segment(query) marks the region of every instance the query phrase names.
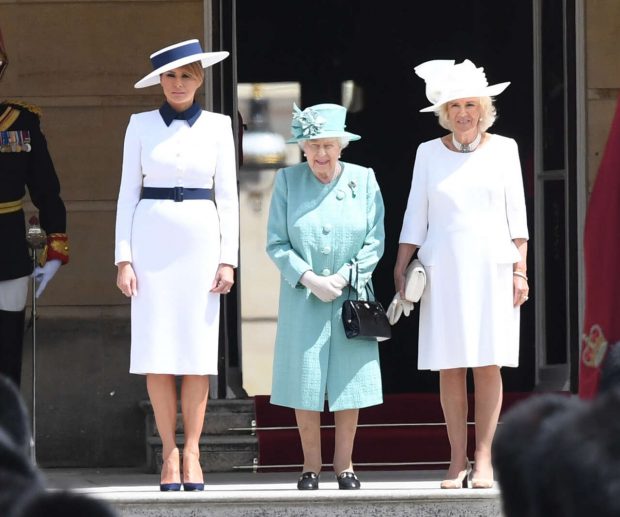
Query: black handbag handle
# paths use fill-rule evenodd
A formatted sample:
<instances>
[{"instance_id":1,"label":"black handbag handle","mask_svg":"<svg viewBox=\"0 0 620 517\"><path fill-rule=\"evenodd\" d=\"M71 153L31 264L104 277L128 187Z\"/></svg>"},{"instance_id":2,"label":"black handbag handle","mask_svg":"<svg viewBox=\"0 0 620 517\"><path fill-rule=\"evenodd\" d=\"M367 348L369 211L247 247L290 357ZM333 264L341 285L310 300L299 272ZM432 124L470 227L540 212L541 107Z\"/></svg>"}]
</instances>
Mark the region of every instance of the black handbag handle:
<instances>
[{"instance_id":1,"label":"black handbag handle","mask_svg":"<svg viewBox=\"0 0 620 517\"><path fill-rule=\"evenodd\" d=\"M349 269L349 282L347 299L351 299L352 276L352 265ZM358 293L356 288L356 301L358 298ZM357 278L357 269L356 270L356 280ZM357 263L356 262L356 266L357 268Z\"/></svg>"},{"instance_id":2,"label":"black handbag handle","mask_svg":"<svg viewBox=\"0 0 620 517\"><path fill-rule=\"evenodd\" d=\"M351 299L352 275L352 266L349 269L349 281L348 294L347 299ZM365 286L365 290L371 294L372 298L375 298L373 289L369 285L368 281ZM355 265L356 271L356 283L359 284L359 265L356 261ZM359 300L359 290L357 285L355 290L356 296L355 300ZM369 299L370 301L370 296Z\"/></svg>"}]
</instances>

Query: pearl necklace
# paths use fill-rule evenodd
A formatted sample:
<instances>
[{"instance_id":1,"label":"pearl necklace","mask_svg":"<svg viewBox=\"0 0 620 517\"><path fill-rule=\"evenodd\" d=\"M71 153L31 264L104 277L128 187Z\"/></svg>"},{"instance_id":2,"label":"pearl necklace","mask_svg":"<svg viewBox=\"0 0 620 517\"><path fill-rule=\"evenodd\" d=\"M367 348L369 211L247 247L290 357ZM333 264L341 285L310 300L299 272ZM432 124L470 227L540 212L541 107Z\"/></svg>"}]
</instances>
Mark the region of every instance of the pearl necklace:
<instances>
[{"instance_id":1,"label":"pearl necklace","mask_svg":"<svg viewBox=\"0 0 620 517\"><path fill-rule=\"evenodd\" d=\"M462 144L456 140L454 133L452 133L452 142L455 148L460 152L465 153L469 153L474 151L479 145L481 141L482 134L478 133L476 137L473 141L468 144Z\"/></svg>"},{"instance_id":2,"label":"pearl necklace","mask_svg":"<svg viewBox=\"0 0 620 517\"><path fill-rule=\"evenodd\" d=\"M320 182L324 184L329 184L336 180L340 174L342 169L340 162L337 162L336 166L333 173L330 177L326 177L324 178L320 177L315 174L315 175Z\"/></svg>"}]
</instances>

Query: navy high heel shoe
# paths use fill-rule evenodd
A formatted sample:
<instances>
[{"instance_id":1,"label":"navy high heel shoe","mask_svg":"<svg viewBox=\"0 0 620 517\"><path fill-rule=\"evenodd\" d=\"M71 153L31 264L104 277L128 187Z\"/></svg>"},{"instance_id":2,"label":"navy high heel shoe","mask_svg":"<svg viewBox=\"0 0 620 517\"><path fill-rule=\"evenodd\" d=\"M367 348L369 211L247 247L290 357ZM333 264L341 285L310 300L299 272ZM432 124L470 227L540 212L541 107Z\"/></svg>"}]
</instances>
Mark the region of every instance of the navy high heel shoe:
<instances>
[{"instance_id":1,"label":"navy high heel shoe","mask_svg":"<svg viewBox=\"0 0 620 517\"><path fill-rule=\"evenodd\" d=\"M192 462L196 461L200 470L195 469L202 474L202 469L200 466L200 454L194 454L184 451L183 460L183 487L184 491L204 491L204 481L198 482L188 482L184 479L191 478L189 473L193 470L189 466L190 461ZM199 476L194 473L195 477Z\"/></svg>"},{"instance_id":2,"label":"navy high heel shoe","mask_svg":"<svg viewBox=\"0 0 620 517\"><path fill-rule=\"evenodd\" d=\"M188 483L183 483L183 487L184 491L203 491L204 489L204 483L192 483L186 482Z\"/></svg>"},{"instance_id":3,"label":"navy high heel shoe","mask_svg":"<svg viewBox=\"0 0 620 517\"><path fill-rule=\"evenodd\" d=\"M163 483L165 484L160 484L160 491L164 492L173 491L180 491L181 487L181 483Z\"/></svg>"},{"instance_id":4,"label":"navy high heel shoe","mask_svg":"<svg viewBox=\"0 0 620 517\"><path fill-rule=\"evenodd\" d=\"M162 476L167 466L170 469L170 462L172 465L172 469L167 471L169 476L171 472L173 479L177 477L179 478L179 482L167 483L161 483L161 477L160 480L160 492L176 492L181 490L181 477L179 471L178 460L177 461L178 454L178 450L174 449L165 459L162 458L161 474Z\"/></svg>"}]
</instances>

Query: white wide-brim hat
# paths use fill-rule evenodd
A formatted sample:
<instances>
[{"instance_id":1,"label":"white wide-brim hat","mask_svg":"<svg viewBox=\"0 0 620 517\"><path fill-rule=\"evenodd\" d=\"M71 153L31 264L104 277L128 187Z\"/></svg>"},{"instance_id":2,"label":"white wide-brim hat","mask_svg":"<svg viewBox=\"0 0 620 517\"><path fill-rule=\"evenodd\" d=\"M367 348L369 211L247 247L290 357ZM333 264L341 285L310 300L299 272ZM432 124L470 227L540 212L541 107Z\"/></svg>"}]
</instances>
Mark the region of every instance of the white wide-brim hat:
<instances>
[{"instance_id":1,"label":"white wide-brim hat","mask_svg":"<svg viewBox=\"0 0 620 517\"><path fill-rule=\"evenodd\" d=\"M467 59L456 65L454 60L433 60L425 62L415 67L414 72L426 82L426 95L432 105L420 110L420 112L438 111L441 106L447 102L458 99L477 97L493 97L503 92L511 82L506 82L489 85L483 67L477 68L471 60Z\"/></svg>"},{"instance_id":2,"label":"white wide-brim hat","mask_svg":"<svg viewBox=\"0 0 620 517\"><path fill-rule=\"evenodd\" d=\"M194 62L201 62L203 68L206 68L225 59L230 54L226 51L212 52L203 52L202 47L197 39L192 39L169 46L151 54L150 59L153 67L153 71L134 84L134 88L142 88L152 86L160 83L160 75L165 72Z\"/></svg>"}]
</instances>

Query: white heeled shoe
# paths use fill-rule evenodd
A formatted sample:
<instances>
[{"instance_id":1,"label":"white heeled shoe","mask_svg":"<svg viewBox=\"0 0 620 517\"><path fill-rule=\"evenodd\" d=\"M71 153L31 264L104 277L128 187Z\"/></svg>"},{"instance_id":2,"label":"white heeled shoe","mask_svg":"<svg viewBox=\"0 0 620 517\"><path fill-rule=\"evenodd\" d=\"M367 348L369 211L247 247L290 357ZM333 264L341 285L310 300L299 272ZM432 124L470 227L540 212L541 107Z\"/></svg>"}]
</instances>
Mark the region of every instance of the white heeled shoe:
<instances>
[{"instance_id":1,"label":"white heeled shoe","mask_svg":"<svg viewBox=\"0 0 620 517\"><path fill-rule=\"evenodd\" d=\"M452 479L444 479L440 484L440 489L454 489L467 488L468 484L468 479L472 469L471 463L467 459L466 468L458 473L457 477Z\"/></svg>"}]
</instances>

